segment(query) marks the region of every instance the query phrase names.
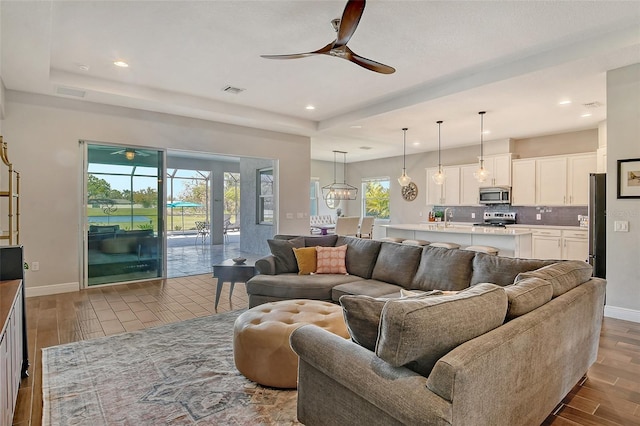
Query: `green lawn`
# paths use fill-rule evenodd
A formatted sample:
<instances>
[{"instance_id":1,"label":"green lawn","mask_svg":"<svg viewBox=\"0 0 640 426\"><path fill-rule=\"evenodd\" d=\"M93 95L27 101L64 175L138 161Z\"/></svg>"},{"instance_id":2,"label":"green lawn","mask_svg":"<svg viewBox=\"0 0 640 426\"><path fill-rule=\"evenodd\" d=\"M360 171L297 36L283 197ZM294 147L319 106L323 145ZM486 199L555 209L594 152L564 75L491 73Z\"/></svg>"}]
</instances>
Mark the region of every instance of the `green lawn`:
<instances>
[{"instance_id":1,"label":"green lawn","mask_svg":"<svg viewBox=\"0 0 640 426\"><path fill-rule=\"evenodd\" d=\"M87 208L87 214L90 218L90 224L95 225L119 225L121 230L130 230L145 229L150 225L157 232L157 222L156 217L157 213L157 209L153 208L129 208L125 206L118 209L107 215L101 208ZM171 228L171 215L173 210L173 226L172 230L183 230L183 218L181 209L174 209L169 208L167 212L167 229ZM184 217L184 230L196 230L195 221L205 221L205 214L201 213L187 212L185 208ZM130 219L132 215L136 219L132 223Z\"/></svg>"}]
</instances>

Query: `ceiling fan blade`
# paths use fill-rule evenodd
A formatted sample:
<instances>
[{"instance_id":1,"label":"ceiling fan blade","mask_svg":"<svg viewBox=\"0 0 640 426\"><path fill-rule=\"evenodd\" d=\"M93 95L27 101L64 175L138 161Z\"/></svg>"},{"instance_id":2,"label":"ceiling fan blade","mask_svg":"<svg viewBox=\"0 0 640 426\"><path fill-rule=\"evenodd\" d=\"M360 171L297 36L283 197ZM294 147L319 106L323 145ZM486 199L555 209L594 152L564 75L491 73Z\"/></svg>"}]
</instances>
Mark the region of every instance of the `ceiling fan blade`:
<instances>
[{"instance_id":1,"label":"ceiling fan blade","mask_svg":"<svg viewBox=\"0 0 640 426\"><path fill-rule=\"evenodd\" d=\"M109 154L112 155L124 154L125 150L120 150L118 151L116 151Z\"/></svg>"},{"instance_id":2,"label":"ceiling fan blade","mask_svg":"<svg viewBox=\"0 0 640 426\"><path fill-rule=\"evenodd\" d=\"M386 74L391 74L395 72L395 68L389 66L360 56L353 52L352 50L345 46L346 51L344 57L346 59L362 67L379 73Z\"/></svg>"},{"instance_id":3,"label":"ceiling fan blade","mask_svg":"<svg viewBox=\"0 0 640 426\"><path fill-rule=\"evenodd\" d=\"M365 0L349 0L343 12L340 22L337 38L333 47L341 47L347 44L349 40L355 32L365 8Z\"/></svg>"},{"instance_id":4,"label":"ceiling fan blade","mask_svg":"<svg viewBox=\"0 0 640 426\"><path fill-rule=\"evenodd\" d=\"M273 55L261 55L261 57L269 59L297 59L306 57L318 54L326 54L330 51L332 47L335 42L333 42L328 44L322 48L315 51L304 53L293 54Z\"/></svg>"}]
</instances>

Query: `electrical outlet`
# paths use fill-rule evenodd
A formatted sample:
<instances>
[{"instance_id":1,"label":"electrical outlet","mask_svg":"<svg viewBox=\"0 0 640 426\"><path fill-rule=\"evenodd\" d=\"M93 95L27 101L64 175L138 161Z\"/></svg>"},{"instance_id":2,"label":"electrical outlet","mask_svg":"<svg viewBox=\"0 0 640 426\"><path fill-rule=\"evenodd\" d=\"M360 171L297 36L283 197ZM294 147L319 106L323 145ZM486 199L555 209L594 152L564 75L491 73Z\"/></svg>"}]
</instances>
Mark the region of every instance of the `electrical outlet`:
<instances>
[{"instance_id":1,"label":"electrical outlet","mask_svg":"<svg viewBox=\"0 0 640 426\"><path fill-rule=\"evenodd\" d=\"M475 219L475 213L472 212L471 214L471 218L474 219Z\"/></svg>"},{"instance_id":2,"label":"electrical outlet","mask_svg":"<svg viewBox=\"0 0 640 426\"><path fill-rule=\"evenodd\" d=\"M35 261L33 263L32 261L32 265L31 269L34 271L38 271L39 269L39 262Z\"/></svg>"},{"instance_id":3,"label":"electrical outlet","mask_svg":"<svg viewBox=\"0 0 640 426\"><path fill-rule=\"evenodd\" d=\"M541 220L541 214L536 214L536 220Z\"/></svg>"}]
</instances>

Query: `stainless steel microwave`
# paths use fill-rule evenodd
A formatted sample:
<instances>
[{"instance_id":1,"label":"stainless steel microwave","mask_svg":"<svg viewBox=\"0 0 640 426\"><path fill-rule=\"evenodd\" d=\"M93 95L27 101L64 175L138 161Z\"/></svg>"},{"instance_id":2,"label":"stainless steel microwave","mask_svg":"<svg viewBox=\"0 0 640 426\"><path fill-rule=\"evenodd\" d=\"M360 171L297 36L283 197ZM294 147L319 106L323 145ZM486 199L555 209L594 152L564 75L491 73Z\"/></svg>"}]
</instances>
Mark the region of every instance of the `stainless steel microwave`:
<instances>
[{"instance_id":1,"label":"stainless steel microwave","mask_svg":"<svg viewBox=\"0 0 640 426\"><path fill-rule=\"evenodd\" d=\"M488 205L493 204L511 204L511 187L483 187L479 189L479 200L480 204Z\"/></svg>"}]
</instances>

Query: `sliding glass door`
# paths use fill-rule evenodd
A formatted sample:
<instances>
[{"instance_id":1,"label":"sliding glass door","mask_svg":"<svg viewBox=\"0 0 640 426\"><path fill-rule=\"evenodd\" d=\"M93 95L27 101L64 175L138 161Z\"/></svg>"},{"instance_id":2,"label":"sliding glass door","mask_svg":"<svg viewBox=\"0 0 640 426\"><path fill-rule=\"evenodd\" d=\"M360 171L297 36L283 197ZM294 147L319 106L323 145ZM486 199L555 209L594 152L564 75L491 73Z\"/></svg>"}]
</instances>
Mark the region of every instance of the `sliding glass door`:
<instances>
[{"instance_id":1,"label":"sliding glass door","mask_svg":"<svg viewBox=\"0 0 640 426\"><path fill-rule=\"evenodd\" d=\"M164 263L164 228L163 224L164 210L164 151L88 143L85 175L86 201L86 211L85 284L90 286L163 277Z\"/></svg>"}]
</instances>

